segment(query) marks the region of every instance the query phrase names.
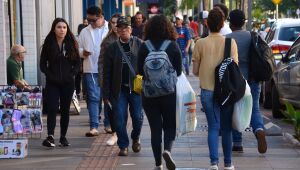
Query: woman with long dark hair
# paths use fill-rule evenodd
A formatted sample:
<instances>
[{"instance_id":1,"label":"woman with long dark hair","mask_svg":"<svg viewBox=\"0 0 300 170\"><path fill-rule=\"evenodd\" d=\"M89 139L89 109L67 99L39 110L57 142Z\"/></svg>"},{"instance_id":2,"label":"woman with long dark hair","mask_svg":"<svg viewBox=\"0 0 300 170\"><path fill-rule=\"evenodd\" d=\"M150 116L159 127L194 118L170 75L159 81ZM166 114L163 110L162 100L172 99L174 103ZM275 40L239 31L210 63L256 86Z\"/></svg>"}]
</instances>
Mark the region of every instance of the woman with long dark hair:
<instances>
[{"instance_id":1,"label":"woman with long dark hair","mask_svg":"<svg viewBox=\"0 0 300 170\"><path fill-rule=\"evenodd\" d=\"M162 169L162 162L161 157L165 158L167 169L175 169L176 167L175 163L171 156L171 150L174 139L175 141L176 129L176 89L173 93L159 97L146 97L143 92L142 97L142 104L148 119L151 131L151 143L156 165L155 169ZM165 51L168 55L168 57L178 77L182 71L182 66L181 53L176 41L177 34L175 29L172 25L168 18L162 15L156 15L151 18L145 25L145 41L150 41L155 49L160 49L163 44L168 40L170 41L169 45L166 47ZM139 74L144 75L143 79L148 79L144 73L143 69L145 60L149 52L144 42L139 50L138 61L138 66ZM164 150L162 155L162 149L161 145L162 141L162 130L164 133Z\"/></svg>"},{"instance_id":2,"label":"woman with long dark hair","mask_svg":"<svg viewBox=\"0 0 300 170\"><path fill-rule=\"evenodd\" d=\"M70 105L72 98L74 90L74 79L80 68L80 58L78 50L78 46L77 42L66 21L62 18L57 18L53 21L51 29L46 38L43 45L40 60L40 70L45 74L46 78L46 88L45 86L46 93L47 109L46 107L47 119L47 126L48 134L47 138L43 141L42 145L48 147L55 147L54 136L54 132L56 124L56 113L60 110L61 117L60 122L61 132L59 141L61 146L68 146L70 145L66 138L66 135L69 123L69 115Z\"/></svg>"}]
</instances>

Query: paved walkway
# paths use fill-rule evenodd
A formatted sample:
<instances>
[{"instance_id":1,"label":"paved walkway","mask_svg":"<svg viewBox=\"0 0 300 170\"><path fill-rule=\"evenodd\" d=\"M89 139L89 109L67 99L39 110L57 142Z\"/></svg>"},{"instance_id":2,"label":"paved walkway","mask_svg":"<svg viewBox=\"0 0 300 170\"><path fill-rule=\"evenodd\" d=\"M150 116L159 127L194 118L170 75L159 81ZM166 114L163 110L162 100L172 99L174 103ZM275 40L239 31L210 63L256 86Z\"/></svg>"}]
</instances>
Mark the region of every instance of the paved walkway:
<instances>
[{"instance_id":1,"label":"paved walkway","mask_svg":"<svg viewBox=\"0 0 300 170\"><path fill-rule=\"evenodd\" d=\"M29 155L23 159L10 159L0 160L0 170L17 169L64 169L62 170L73 169L87 170L98 169L139 170L151 170L154 166L154 160L151 148L150 139L150 130L146 116L145 118L141 136L142 149L140 153L133 153L131 148L129 148L129 156L125 157L118 157L118 146L106 146L106 141L111 135L105 134L102 125L100 137L94 138L86 138L84 135L89 128L87 111L84 107L84 103L81 103L83 107L81 115L71 116L68 134L68 139L72 145L68 148L62 148L58 147L50 150L42 147L41 143L46 135L46 130L42 135L42 140L39 135L29 136ZM282 137L277 135L267 136L268 150L266 154L262 155L257 152L256 140L251 131L247 131L243 134L244 138L244 153L233 154L233 162L237 170L300 170L300 148L295 148ZM207 142L207 124L204 113L200 111L200 107L197 106L198 126L196 132L191 133L176 139L172 153L177 165L178 169L206 169L209 165L209 156ZM197 77L188 77L195 91L199 93ZM223 167L222 161L224 157L220 148L220 167ZM58 144L59 132L59 128L56 129L55 139ZM131 124L128 122L128 129L131 130ZM200 106L200 100L196 103ZM56 125L59 127L59 120ZM280 132L272 134L280 134Z\"/></svg>"}]
</instances>

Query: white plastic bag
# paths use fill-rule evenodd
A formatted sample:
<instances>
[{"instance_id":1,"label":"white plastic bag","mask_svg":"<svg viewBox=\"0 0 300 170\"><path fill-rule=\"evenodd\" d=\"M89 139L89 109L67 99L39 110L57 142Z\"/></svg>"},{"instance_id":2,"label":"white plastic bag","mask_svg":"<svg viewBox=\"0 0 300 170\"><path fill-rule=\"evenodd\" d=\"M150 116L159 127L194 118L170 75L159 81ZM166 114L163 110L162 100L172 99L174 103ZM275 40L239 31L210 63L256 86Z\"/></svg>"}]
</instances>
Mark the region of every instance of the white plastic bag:
<instances>
[{"instance_id":1,"label":"white plastic bag","mask_svg":"<svg viewBox=\"0 0 300 170\"><path fill-rule=\"evenodd\" d=\"M176 86L176 135L179 136L183 135L189 132L195 131L197 125L196 108L196 97L195 93L192 88L184 73L182 73L178 78L178 80Z\"/></svg>"},{"instance_id":2,"label":"white plastic bag","mask_svg":"<svg viewBox=\"0 0 300 170\"><path fill-rule=\"evenodd\" d=\"M234 104L234 109L232 119L232 127L236 130L240 132L244 131L249 125L251 120L252 110L253 102L251 92L251 90L247 82L246 83L246 87L244 96L238 101Z\"/></svg>"}]
</instances>

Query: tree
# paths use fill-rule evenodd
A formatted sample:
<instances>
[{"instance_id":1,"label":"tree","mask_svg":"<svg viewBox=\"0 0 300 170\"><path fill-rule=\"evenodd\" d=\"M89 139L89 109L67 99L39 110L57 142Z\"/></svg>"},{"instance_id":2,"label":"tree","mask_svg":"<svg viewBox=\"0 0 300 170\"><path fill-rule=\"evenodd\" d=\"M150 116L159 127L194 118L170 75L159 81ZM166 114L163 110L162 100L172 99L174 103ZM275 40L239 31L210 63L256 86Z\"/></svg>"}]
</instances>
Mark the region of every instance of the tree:
<instances>
[{"instance_id":1,"label":"tree","mask_svg":"<svg viewBox=\"0 0 300 170\"><path fill-rule=\"evenodd\" d=\"M163 3L163 11L164 15L169 16L173 16L177 10L177 1L175 0L164 0Z\"/></svg>"},{"instance_id":2,"label":"tree","mask_svg":"<svg viewBox=\"0 0 300 170\"><path fill-rule=\"evenodd\" d=\"M182 0L182 1L179 8L182 10L189 9L193 9L199 5L200 1L194 0Z\"/></svg>"},{"instance_id":3,"label":"tree","mask_svg":"<svg viewBox=\"0 0 300 170\"><path fill-rule=\"evenodd\" d=\"M300 0L283 0L279 5L279 13L281 13L286 14L288 10L290 10L295 11L300 4ZM256 0L252 2L254 3L253 4L254 10L259 9L261 9L263 11L273 11L277 8L276 7L272 2L271 0Z\"/></svg>"}]
</instances>

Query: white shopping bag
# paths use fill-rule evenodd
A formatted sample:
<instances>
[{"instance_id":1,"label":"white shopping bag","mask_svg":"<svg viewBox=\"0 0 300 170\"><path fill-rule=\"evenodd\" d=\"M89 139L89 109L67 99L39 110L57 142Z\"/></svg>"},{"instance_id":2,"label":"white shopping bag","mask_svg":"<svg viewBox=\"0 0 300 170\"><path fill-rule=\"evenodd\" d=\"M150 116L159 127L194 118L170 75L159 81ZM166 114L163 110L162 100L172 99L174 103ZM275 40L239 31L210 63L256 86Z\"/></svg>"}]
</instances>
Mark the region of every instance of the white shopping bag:
<instances>
[{"instance_id":1,"label":"white shopping bag","mask_svg":"<svg viewBox=\"0 0 300 170\"><path fill-rule=\"evenodd\" d=\"M246 87L244 96L238 101L234 104L234 109L232 119L232 127L236 130L240 132L244 131L249 125L251 120L252 111L253 101L251 93L251 90L247 82L246 83Z\"/></svg>"},{"instance_id":2,"label":"white shopping bag","mask_svg":"<svg viewBox=\"0 0 300 170\"><path fill-rule=\"evenodd\" d=\"M197 125L196 108L196 96L189 82L184 74L182 73L178 78L178 80L176 86L176 135L179 136L183 135L189 132L195 131Z\"/></svg>"}]
</instances>

